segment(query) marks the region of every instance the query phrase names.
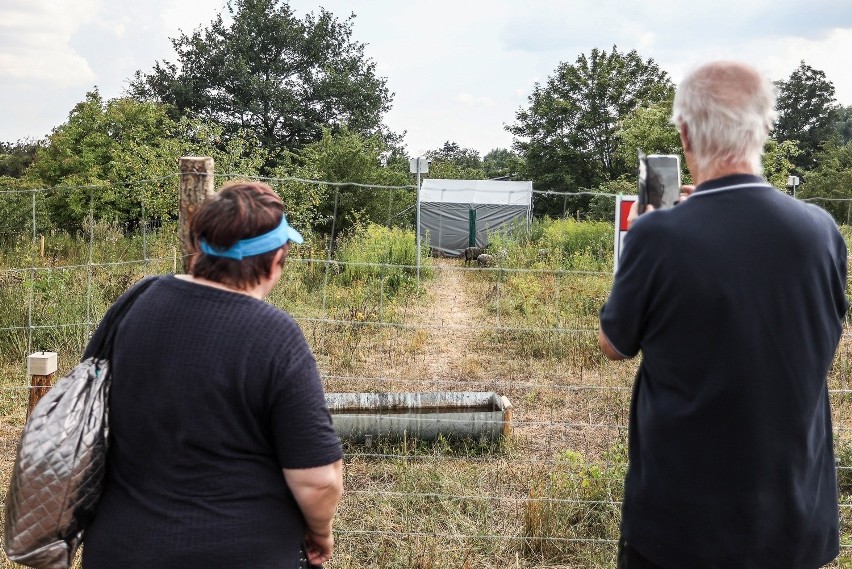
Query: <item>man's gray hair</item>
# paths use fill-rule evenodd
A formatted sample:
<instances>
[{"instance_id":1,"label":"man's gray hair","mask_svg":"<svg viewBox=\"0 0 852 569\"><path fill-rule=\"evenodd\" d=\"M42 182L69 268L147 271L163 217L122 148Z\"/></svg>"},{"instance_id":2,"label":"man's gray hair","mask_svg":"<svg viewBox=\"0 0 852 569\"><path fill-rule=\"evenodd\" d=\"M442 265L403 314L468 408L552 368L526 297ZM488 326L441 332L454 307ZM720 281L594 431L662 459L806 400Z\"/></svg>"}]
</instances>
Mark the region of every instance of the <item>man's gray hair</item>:
<instances>
[{"instance_id":1,"label":"man's gray hair","mask_svg":"<svg viewBox=\"0 0 852 569\"><path fill-rule=\"evenodd\" d=\"M678 86L673 107L672 121L676 126L686 125L688 139L699 171L705 171L712 165L750 164L753 174L762 175L761 159L765 141L776 117L774 88L772 83L750 66L735 62L720 61L702 65L688 74Z\"/></svg>"}]
</instances>

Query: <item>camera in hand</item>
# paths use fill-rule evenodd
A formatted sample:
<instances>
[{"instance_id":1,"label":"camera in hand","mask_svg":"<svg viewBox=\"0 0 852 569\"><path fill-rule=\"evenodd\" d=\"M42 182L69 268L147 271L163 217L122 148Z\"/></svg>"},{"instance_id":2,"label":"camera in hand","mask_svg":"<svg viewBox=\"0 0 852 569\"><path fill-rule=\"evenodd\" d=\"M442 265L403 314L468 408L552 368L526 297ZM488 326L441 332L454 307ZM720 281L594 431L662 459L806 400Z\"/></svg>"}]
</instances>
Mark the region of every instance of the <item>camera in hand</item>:
<instances>
[{"instance_id":1,"label":"camera in hand","mask_svg":"<svg viewBox=\"0 0 852 569\"><path fill-rule=\"evenodd\" d=\"M638 181L638 213L644 213L646 205L651 205L655 209L664 209L672 207L676 204L680 196L681 183L680 174L680 160L678 155L664 155L656 154L646 155L640 151L639 156Z\"/></svg>"}]
</instances>

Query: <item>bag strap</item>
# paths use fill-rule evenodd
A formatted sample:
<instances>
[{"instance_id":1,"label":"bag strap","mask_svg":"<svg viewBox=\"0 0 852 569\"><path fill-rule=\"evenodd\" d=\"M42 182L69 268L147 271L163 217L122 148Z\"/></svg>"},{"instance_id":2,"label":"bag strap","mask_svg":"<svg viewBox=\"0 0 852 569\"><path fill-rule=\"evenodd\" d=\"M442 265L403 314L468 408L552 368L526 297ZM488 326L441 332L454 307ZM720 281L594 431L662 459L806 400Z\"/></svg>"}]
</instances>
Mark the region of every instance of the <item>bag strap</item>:
<instances>
[{"instance_id":1,"label":"bag strap","mask_svg":"<svg viewBox=\"0 0 852 569\"><path fill-rule=\"evenodd\" d=\"M157 280L158 276L149 276L144 278L137 283L126 292L107 313L102 321L101 326L105 326L105 333L101 336L102 341L94 353L97 357L107 359L111 358L115 338L118 326L129 309L138 297Z\"/></svg>"}]
</instances>

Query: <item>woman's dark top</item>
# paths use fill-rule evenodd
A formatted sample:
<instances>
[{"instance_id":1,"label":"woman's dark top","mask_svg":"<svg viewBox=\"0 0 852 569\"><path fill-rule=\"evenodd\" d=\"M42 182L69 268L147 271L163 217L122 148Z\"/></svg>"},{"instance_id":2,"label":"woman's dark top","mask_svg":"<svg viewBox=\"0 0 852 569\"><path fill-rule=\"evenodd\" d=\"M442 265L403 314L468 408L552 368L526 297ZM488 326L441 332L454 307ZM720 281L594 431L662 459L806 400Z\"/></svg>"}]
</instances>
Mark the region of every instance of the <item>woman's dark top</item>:
<instances>
[{"instance_id":1,"label":"woman's dark top","mask_svg":"<svg viewBox=\"0 0 852 569\"><path fill-rule=\"evenodd\" d=\"M281 470L328 466L342 457L341 445L331 423L315 361L297 324L282 310L249 296L164 276L160 278L134 302L118 329L112 362L113 373L109 412L111 442L106 487L95 517L84 538L83 561L84 569L298 568L300 546L305 534L304 521ZM100 329L90 342L90 350L99 340Z\"/></svg>"}]
</instances>

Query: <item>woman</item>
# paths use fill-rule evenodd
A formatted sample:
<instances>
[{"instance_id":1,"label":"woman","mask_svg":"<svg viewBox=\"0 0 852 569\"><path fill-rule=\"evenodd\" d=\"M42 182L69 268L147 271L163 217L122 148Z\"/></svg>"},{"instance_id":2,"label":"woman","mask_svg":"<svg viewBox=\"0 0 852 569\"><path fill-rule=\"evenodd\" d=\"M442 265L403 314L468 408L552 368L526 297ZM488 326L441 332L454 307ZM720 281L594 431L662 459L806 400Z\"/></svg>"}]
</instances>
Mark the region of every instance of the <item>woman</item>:
<instances>
[{"instance_id":1,"label":"woman","mask_svg":"<svg viewBox=\"0 0 852 569\"><path fill-rule=\"evenodd\" d=\"M113 379L110 403L111 442L106 486L95 516L85 535L83 562L84 569L295 568L328 561L333 549L332 519L342 492L342 449L330 419L315 361L296 322L287 314L262 300L279 281L290 242L302 243L302 236L287 224L281 200L267 185L243 181L226 187L200 205L189 227L198 252L189 274L160 276L132 305L117 331L112 361ZM87 352L99 344L98 330Z\"/></svg>"}]
</instances>

